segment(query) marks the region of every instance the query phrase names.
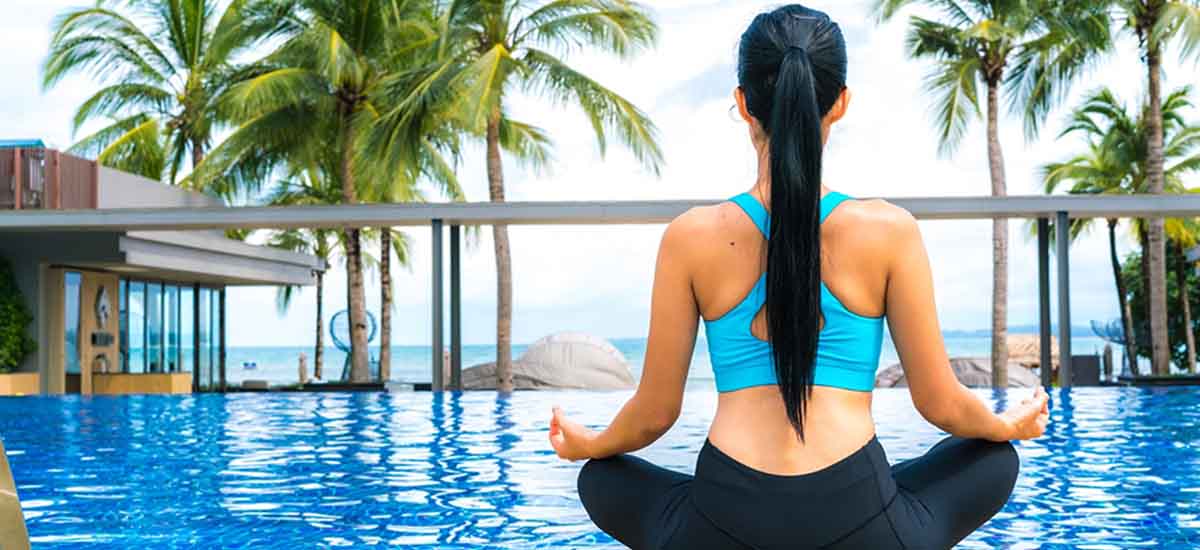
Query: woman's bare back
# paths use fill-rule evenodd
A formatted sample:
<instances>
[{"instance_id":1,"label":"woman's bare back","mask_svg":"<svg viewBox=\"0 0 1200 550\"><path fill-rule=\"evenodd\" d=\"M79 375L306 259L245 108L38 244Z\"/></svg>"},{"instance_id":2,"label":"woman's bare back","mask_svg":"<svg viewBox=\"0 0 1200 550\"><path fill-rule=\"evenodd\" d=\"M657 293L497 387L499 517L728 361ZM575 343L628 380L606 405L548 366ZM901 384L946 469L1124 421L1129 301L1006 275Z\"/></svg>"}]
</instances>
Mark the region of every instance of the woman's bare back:
<instances>
[{"instance_id":1,"label":"woman's bare back","mask_svg":"<svg viewBox=\"0 0 1200 550\"><path fill-rule=\"evenodd\" d=\"M720 394L717 412L709 432L709 440L725 453L756 470L779 475L802 474L820 470L860 449L875 435L871 413L871 394L815 385L805 413L805 442L801 442L787 419L784 403L777 386L758 386ZM849 201L833 211L822 227L822 281L850 311L870 318L884 315L889 260L887 242L891 224L901 223L908 214L883 201ZM716 320L740 303L761 276L766 266L764 237L755 225L735 204L725 203L693 210L685 216L695 249L685 255L691 259L692 288L702 319ZM751 326L751 332L760 339L766 339L765 311L760 310Z\"/></svg>"}]
</instances>

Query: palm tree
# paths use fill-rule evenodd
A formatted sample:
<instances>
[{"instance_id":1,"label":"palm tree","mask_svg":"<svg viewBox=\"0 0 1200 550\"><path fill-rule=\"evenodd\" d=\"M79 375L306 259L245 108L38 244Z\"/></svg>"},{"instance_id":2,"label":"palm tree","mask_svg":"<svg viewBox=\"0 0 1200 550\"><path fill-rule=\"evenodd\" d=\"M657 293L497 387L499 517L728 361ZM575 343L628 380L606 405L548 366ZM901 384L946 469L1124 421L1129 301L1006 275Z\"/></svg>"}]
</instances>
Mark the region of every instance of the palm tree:
<instances>
[{"instance_id":1,"label":"palm tree","mask_svg":"<svg viewBox=\"0 0 1200 550\"><path fill-rule=\"evenodd\" d=\"M73 132L97 118L109 124L79 141L70 149L73 153L95 155L102 164L173 184L190 159L191 167L199 165L212 141L219 121L215 100L229 84L236 69L236 59L248 49L271 37L279 19L275 6L259 1L176 0L157 2L145 0L100 0L91 6L67 10L55 19L49 54L43 65L43 87L49 89L69 75L87 74L107 84L79 106L73 119Z\"/></svg>"},{"instance_id":2,"label":"palm tree","mask_svg":"<svg viewBox=\"0 0 1200 550\"><path fill-rule=\"evenodd\" d=\"M267 197L266 204L273 206L306 206L336 204L340 199L340 191L331 178L323 177L321 171L310 165L309 169L299 171L278 182ZM267 242L269 246L313 255L321 260L327 268L331 265L335 253L344 252L344 247L338 231L330 229L291 229L272 232ZM315 327L314 378L323 379L324 338L323 304L325 271L316 271L316 322ZM289 308L299 287L285 286L277 290L277 307L282 314Z\"/></svg>"},{"instance_id":3,"label":"palm tree","mask_svg":"<svg viewBox=\"0 0 1200 550\"><path fill-rule=\"evenodd\" d=\"M410 160L408 165L417 167L415 171L405 172L387 179L378 178L383 184L369 188L367 201L399 203L406 202L425 202L427 198L418 185L423 181L434 184L441 195L455 202L465 201L465 195L452 168L453 164L443 156L439 147L418 148L419 156ZM393 228L384 227L377 230L379 234L379 264L381 291L380 328L380 352L379 361L380 379L385 382L390 380L391 366L391 323L392 295L391 258L394 253L400 266L410 266L408 253L410 240L408 235Z\"/></svg>"},{"instance_id":4,"label":"palm tree","mask_svg":"<svg viewBox=\"0 0 1200 550\"><path fill-rule=\"evenodd\" d=\"M1146 192L1149 142L1149 106L1139 110L1140 116L1132 116L1111 90L1104 88L1091 95L1073 112L1060 138L1072 134L1082 134L1088 142L1087 152L1060 163L1048 163L1042 170L1046 193L1052 193L1065 184L1072 184L1067 192L1073 194L1138 194ZM1184 192L1183 174L1200 169L1200 154L1192 154L1200 145L1200 126L1190 126L1182 116L1191 106L1189 99L1191 87L1184 87L1168 96L1162 111L1169 140L1165 150L1172 164L1167 171L1168 189L1172 192ZM1116 231L1119 219L1107 219L1110 253L1114 274L1131 372L1138 376L1136 334L1116 248ZM1181 220L1168 220L1172 235L1184 243L1187 233ZM1072 238L1087 228L1092 220L1074 220L1072 230ZM1143 223L1135 223L1133 227L1136 238L1146 246L1146 232ZM1184 304L1185 310L1190 318L1190 305ZM1143 265L1143 277L1148 277L1148 271Z\"/></svg>"},{"instance_id":5,"label":"palm tree","mask_svg":"<svg viewBox=\"0 0 1200 550\"><path fill-rule=\"evenodd\" d=\"M1027 137L1035 136L1044 117L1062 96L1064 90L1110 42L1106 25L1096 25L1105 15L1081 1L1021 0L876 0L875 10L882 20L892 19L902 7L919 3L935 9L941 16L939 21L912 16L907 41L911 57L932 62L934 67L926 79L926 87L934 96L935 121L940 141L940 154L953 154L965 134L971 120L981 114L978 103L978 88L981 83L986 87L987 144L992 196L1008 195L1003 153L999 137L1000 97L1002 86L1011 96L1011 109L1023 117ZM996 218L993 222L992 381L994 387L1007 387L1008 221Z\"/></svg>"},{"instance_id":6,"label":"palm tree","mask_svg":"<svg viewBox=\"0 0 1200 550\"><path fill-rule=\"evenodd\" d=\"M449 0L440 14L439 68L431 73L439 78L449 75L453 90L459 94L459 114L466 128L484 136L489 200L503 203L506 194L502 151L522 161L544 162L548 139L537 127L511 119L504 100L518 89L537 93L557 104L579 105L593 127L601 154L606 150L609 135L613 133L646 166L657 174L664 158L656 140L658 132L646 114L628 100L571 66L561 54L585 48L627 59L655 42L658 28L640 5L624 0L556 0L536 3L529 0L495 0L479 1ZM511 391L512 264L506 225L492 226L497 269L497 364L498 388L501 392Z\"/></svg>"},{"instance_id":7,"label":"palm tree","mask_svg":"<svg viewBox=\"0 0 1200 550\"><path fill-rule=\"evenodd\" d=\"M1200 3L1196 0L1106 0L1095 4L1113 11L1114 18L1121 22L1137 38L1147 71L1148 117L1147 193L1162 194L1167 192L1165 153L1164 107L1161 88L1163 53L1172 40L1178 40L1182 57L1186 58L1200 55ZM1160 217L1148 220L1146 260L1148 270L1152 371L1160 375L1169 374L1170 352L1167 325L1166 293L1165 222Z\"/></svg>"},{"instance_id":8,"label":"palm tree","mask_svg":"<svg viewBox=\"0 0 1200 550\"><path fill-rule=\"evenodd\" d=\"M397 167L381 164L365 155L368 134L381 113L389 109L389 79L407 66L404 57L433 42L429 2L393 0L367 0L348 4L332 0L275 0L288 15L281 18L278 34L282 42L273 53L238 75L241 80L219 97L220 111L241 124L213 153L212 172L226 176L236 187L251 188L281 165L296 165L321 156L321 152L330 149L336 153L335 171L327 175L338 182L341 204L359 203L373 175L387 173ZM351 338L351 381L364 382L370 378L363 272L362 229L354 228L345 231Z\"/></svg>"}]
</instances>

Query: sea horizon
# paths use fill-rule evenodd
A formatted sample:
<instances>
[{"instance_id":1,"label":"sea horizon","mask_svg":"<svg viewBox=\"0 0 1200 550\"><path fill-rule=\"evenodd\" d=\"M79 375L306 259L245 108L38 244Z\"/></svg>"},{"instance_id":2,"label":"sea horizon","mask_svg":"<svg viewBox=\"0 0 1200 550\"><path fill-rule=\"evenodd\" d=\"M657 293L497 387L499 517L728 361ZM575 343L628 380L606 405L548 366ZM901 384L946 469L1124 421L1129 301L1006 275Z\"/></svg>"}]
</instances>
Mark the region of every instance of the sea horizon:
<instances>
[{"instance_id":1,"label":"sea horizon","mask_svg":"<svg viewBox=\"0 0 1200 550\"><path fill-rule=\"evenodd\" d=\"M284 346L231 346L227 348L226 362L227 382L238 383L247 380L264 380L273 385L289 384L298 382L298 365L301 352L307 357L307 370L309 377L313 376L314 347L310 345ZM430 365L433 349L428 345L393 345L391 381L406 383L428 383L432 377ZM985 358L990 356L991 337L988 331L949 330L942 333L949 356L953 358L969 357ZM635 378L639 378L644 360L646 338L605 338L621 353ZM688 379L698 381L713 380L705 340L701 335L697 340ZM495 361L495 344L463 344L462 363L464 368ZM1074 355L1100 354L1106 341L1091 334L1081 334L1073 326L1072 349ZM324 379L335 380L340 376L347 354L333 346L325 346ZM885 335L880 361L880 368L898 363L899 359L889 336ZM533 342L512 345L513 357L518 358ZM1036 334L1036 331L1025 331L1013 326L1008 334ZM372 358L378 358L379 346L370 346Z\"/></svg>"}]
</instances>

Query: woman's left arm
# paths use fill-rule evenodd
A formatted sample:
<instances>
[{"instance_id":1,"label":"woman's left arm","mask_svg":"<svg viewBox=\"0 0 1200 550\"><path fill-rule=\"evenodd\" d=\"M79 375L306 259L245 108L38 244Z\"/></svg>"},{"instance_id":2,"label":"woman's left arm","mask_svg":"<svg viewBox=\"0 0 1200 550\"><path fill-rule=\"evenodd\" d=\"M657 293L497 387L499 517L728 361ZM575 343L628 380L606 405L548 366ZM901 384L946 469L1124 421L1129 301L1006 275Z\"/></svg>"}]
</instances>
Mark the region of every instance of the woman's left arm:
<instances>
[{"instance_id":1,"label":"woman's left arm","mask_svg":"<svg viewBox=\"0 0 1200 550\"><path fill-rule=\"evenodd\" d=\"M693 354L699 319L698 307L693 293L689 267L691 242L694 237L688 227L687 214L668 225L659 250L652 294L650 327L642 375L636 392L625 404L606 430L596 433L565 417L561 410L555 406L550 429L550 440L556 452L561 458L572 460L609 457L642 449L656 441L672 427L680 413L687 373Z\"/></svg>"}]
</instances>

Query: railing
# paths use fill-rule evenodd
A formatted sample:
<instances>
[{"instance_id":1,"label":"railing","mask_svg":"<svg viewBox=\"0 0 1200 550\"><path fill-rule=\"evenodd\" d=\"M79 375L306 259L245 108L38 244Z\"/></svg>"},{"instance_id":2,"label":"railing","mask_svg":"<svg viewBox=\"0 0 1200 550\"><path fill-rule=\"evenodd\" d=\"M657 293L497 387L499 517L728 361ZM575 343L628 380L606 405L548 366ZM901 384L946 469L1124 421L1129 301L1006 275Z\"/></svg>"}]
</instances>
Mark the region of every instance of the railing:
<instances>
[{"instance_id":1,"label":"railing","mask_svg":"<svg viewBox=\"0 0 1200 550\"><path fill-rule=\"evenodd\" d=\"M210 208L113 209L68 212L28 211L0 214L0 232L65 231L110 231L320 228L430 226L433 242L432 282L432 384L434 391L446 388L442 367L444 298L443 237L447 225L450 230L450 313L451 387L458 387L461 375L460 235L462 226L495 225L640 225L665 223L692 207L713 204L717 201L648 201L630 202L399 204L370 204L331 206ZM1137 196L1030 196L1022 197L902 198L889 200L924 220L954 220L1020 218L1037 220L1041 364L1050 365L1050 226L1054 219L1059 312L1060 386L1072 385L1070 337L1069 220L1084 218L1177 218L1200 217L1200 195ZM1050 369L1042 369L1043 383L1050 384Z\"/></svg>"},{"instance_id":2,"label":"railing","mask_svg":"<svg viewBox=\"0 0 1200 550\"><path fill-rule=\"evenodd\" d=\"M98 166L95 162L51 149L35 148L14 148L0 151L0 209L27 210L52 209L95 209L98 205Z\"/></svg>"}]
</instances>

